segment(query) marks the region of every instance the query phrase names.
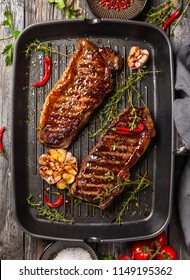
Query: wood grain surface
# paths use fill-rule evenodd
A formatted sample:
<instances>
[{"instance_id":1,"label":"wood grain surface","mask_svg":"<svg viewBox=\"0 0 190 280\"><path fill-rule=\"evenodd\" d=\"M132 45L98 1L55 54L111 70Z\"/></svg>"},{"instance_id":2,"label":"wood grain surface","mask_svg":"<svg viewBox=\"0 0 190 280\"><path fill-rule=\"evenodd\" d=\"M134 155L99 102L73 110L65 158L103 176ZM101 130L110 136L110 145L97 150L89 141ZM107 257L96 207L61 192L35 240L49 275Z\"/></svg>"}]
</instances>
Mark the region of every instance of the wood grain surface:
<instances>
[{"instance_id":1,"label":"wood grain surface","mask_svg":"<svg viewBox=\"0 0 190 280\"><path fill-rule=\"evenodd\" d=\"M0 259L16 260L23 259L29 260L38 259L47 245L50 241L35 238L22 231L15 218L14 211L14 199L12 185L11 158L11 147L12 143L11 134L11 122L12 114L11 110L12 88L12 80L13 66L5 66L5 56L1 54L0 57L0 127L6 126L6 130L3 139L4 147L9 161L0 156ZM50 4L45 0L0 0L0 24L4 19L4 12L7 5L13 17L14 24L15 28L21 31L26 27L32 24L47 21L60 20L65 18L64 11L58 11L55 6ZM185 157L176 158L174 195L173 204L173 211L171 221L167 229L170 244L178 251L180 259L189 260L190 256L186 250L183 234L178 217L177 202L177 186L179 175L185 161ZM106 255L115 255L116 257L126 252L131 244L124 242L116 242L114 243L90 243L99 256ZM173 47L175 53L187 36L190 26L190 9L188 9L185 17L175 30L174 35L171 40ZM80 0L74 1L74 8L80 7L82 16L88 18L95 18L88 9L84 0ZM0 39L9 35L6 28L0 25ZM159 1L151 0L148 5L157 5L165 1ZM6 41L0 41L0 54L7 43ZM185 0L182 2L185 6ZM143 15L139 20L143 19Z\"/></svg>"}]
</instances>

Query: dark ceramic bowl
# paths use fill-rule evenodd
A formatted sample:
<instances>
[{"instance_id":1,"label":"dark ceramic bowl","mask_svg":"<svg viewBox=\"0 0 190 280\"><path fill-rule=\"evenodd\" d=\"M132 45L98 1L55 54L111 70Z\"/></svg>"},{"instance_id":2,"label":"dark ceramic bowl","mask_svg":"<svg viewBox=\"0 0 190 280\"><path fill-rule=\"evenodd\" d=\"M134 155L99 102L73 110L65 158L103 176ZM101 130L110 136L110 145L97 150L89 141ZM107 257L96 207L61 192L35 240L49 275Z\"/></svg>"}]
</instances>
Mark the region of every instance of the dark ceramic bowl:
<instances>
[{"instance_id":1,"label":"dark ceramic bowl","mask_svg":"<svg viewBox=\"0 0 190 280\"><path fill-rule=\"evenodd\" d=\"M87 0L87 3L91 12L97 17L100 18L119 19L125 20L129 20L134 18L141 13L144 8L146 4L147 0L134 0L134 2L130 4L131 5L127 8L123 10L117 11L115 9L111 9L107 10L105 7L100 5L100 0Z\"/></svg>"},{"instance_id":2,"label":"dark ceramic bowl","mask_svg":"<svg viewBox=\"0 0 190 280\"><path fill-rule=\"evenodd\" d=\"M89 245L84 242L70 241L59 241L52 243L47 246L42 254L40 258L42 260L53 260L57 255L60 252L64 249L69 248L81 248L87 251L90 255L93 261L94 260L98 260L96 253L93 250Z\"/></svg>"}]
</instances>

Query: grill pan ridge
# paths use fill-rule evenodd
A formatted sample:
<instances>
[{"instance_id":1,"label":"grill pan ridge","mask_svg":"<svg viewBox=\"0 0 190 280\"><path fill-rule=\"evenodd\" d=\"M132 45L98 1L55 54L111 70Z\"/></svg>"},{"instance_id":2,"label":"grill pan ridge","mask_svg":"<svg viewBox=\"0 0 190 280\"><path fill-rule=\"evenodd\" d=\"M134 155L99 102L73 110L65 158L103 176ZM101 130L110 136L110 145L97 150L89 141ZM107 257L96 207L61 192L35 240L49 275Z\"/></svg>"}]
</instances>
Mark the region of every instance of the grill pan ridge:
<instances>
[{"instance_id":1,"label":"grill pan ridge","mask_svg":"<svg viewBox=\"0 0 190 280\"><path fill-rule=\"evenodd\" d=\"M173 127L172 116L173 88L173 67L172 52L169 40L165 34L158 28L147 24L134 21L96 20L92 21L88 20L65 21L47 22L30 26L23 31L19 37L15 46L14 61L13 99L12 106L13 111L12 122L12 130L13 146L12 154L13 184L15 203L15 216L22 229L33 236L55 240L115 241L122 241L140 239L156 236L167 225L170 219L173 182L173 166L174 162L173 151ZM151 187L139 193L137 200L130 205L129 211L125 211L122 221L122 225L118 225L115 221L122 202L127 199L127 191L116 198L109 208L104 211L88 205L75 203L73 199L66 202L60 207L59 211L65 213L67 219L75 219L75 224L66 224L62 222L51 222L36 216L36 210L27 205L26 198L30 193L34 193L34 200L40 201L44 189L48 186L38 173L38 157L48 149L37 141L37 130L42 106L47 95L64 70L70 57L52 54L52 74L49 82L42 88L32 88L31 84L39 79L39 74L43 77L43 68L41 53L32 52L30 59L26 59L24 52L27 43L32 41L36 38L45 43L51 43L52 47L63 53L72 54L76 46L76 40L85 36L100 46L109 46L121 53L124 63L122 72L115 74L115 84L119 83L124 85L127 74L126 56L132 46L137 45L148 50L151 54L147 66L147 70L160 70L159 74L154 73L148 76L138 84L144 101L149 108L154 121L157 133L148 150L138 162L131 172L132 176L138 172L142 174L147 173L152 183ZM99 124L98 114L105 103L109 101L110 96L105 99L101 106L93 115L89 123L78 135L69 148L80 164L83 158L87 156L98 140L99 135L93 138L89 137L89 131L97 129ZM123 96L118 108L118 112L128 106L127 97ZM143 104L139 100L139 105Z\"/></svg>"}]
</instances>

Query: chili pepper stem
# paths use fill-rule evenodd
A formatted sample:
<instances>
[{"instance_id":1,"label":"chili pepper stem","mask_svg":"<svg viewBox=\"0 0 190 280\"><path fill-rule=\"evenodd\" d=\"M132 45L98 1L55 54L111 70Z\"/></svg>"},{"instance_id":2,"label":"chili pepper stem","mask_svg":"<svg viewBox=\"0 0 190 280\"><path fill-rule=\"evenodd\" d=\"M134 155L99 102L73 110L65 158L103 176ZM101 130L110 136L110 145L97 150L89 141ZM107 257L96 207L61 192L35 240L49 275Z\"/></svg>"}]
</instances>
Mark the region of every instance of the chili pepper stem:
<instances>
[{"instance_id":1,"label":"chili pepper stem","mask_svg":"<svg viewBox=\"0 0 190 280\"><path fill-rule=\"evenodd\" d=\"M51 194L57 195L61 195L60 194L59 192L55 192L51 191L48 189L49 190L46 189L47 192Z\"/></svg>"},{"instance_id":2,"label":"chili pepper stem","mask_svg":"<svg viewBox=\"0 0 190 280\"><path fill-rule=\"evenodd\" d=\"M3 149L1 152L0 150L0 153L7 161L8 159Z\"/></svg>"}]
</instances>

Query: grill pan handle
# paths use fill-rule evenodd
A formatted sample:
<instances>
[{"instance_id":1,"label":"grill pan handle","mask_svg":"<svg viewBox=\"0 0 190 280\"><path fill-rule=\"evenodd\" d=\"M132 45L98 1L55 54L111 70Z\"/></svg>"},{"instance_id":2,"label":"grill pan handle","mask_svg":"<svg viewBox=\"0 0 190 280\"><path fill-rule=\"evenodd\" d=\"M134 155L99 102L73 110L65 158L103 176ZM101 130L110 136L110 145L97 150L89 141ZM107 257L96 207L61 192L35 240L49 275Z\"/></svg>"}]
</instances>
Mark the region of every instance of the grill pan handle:
<instances>
[{"instance_id":1,"label":"grill pan handle","mask_svg":"<svg viewBox=\"0 0 190 280\"><path fill-rule=\"evenodd\" d=\"M97 24L101 22L101 19L97 18L90 19L86 18L85 17L85 22L88 24Z\"/></svg>"},{"instance_id":2,"label":"grill pan handle","mask_svg":"<svg viewBox=\"0 0 190 280\"><path fill-rule=\"evenodd\" d=\"M84 241L84 242L89 243L100 243L101 241L101 239L96 237L87 237L89 238L85 238Z\"/></svg>"},{"instance_id":3,"label":"grill pan handle","mask_svg":"<svg viewBox=\"0 0 190 280\"><path fill-rule=\"evenodd\" d=\"M177 148L174 152L174 154L177 156L186 156L190 155L190 151L185 148L185 146L181 146L183 147Z\"/></svg>"}]
</instances>

